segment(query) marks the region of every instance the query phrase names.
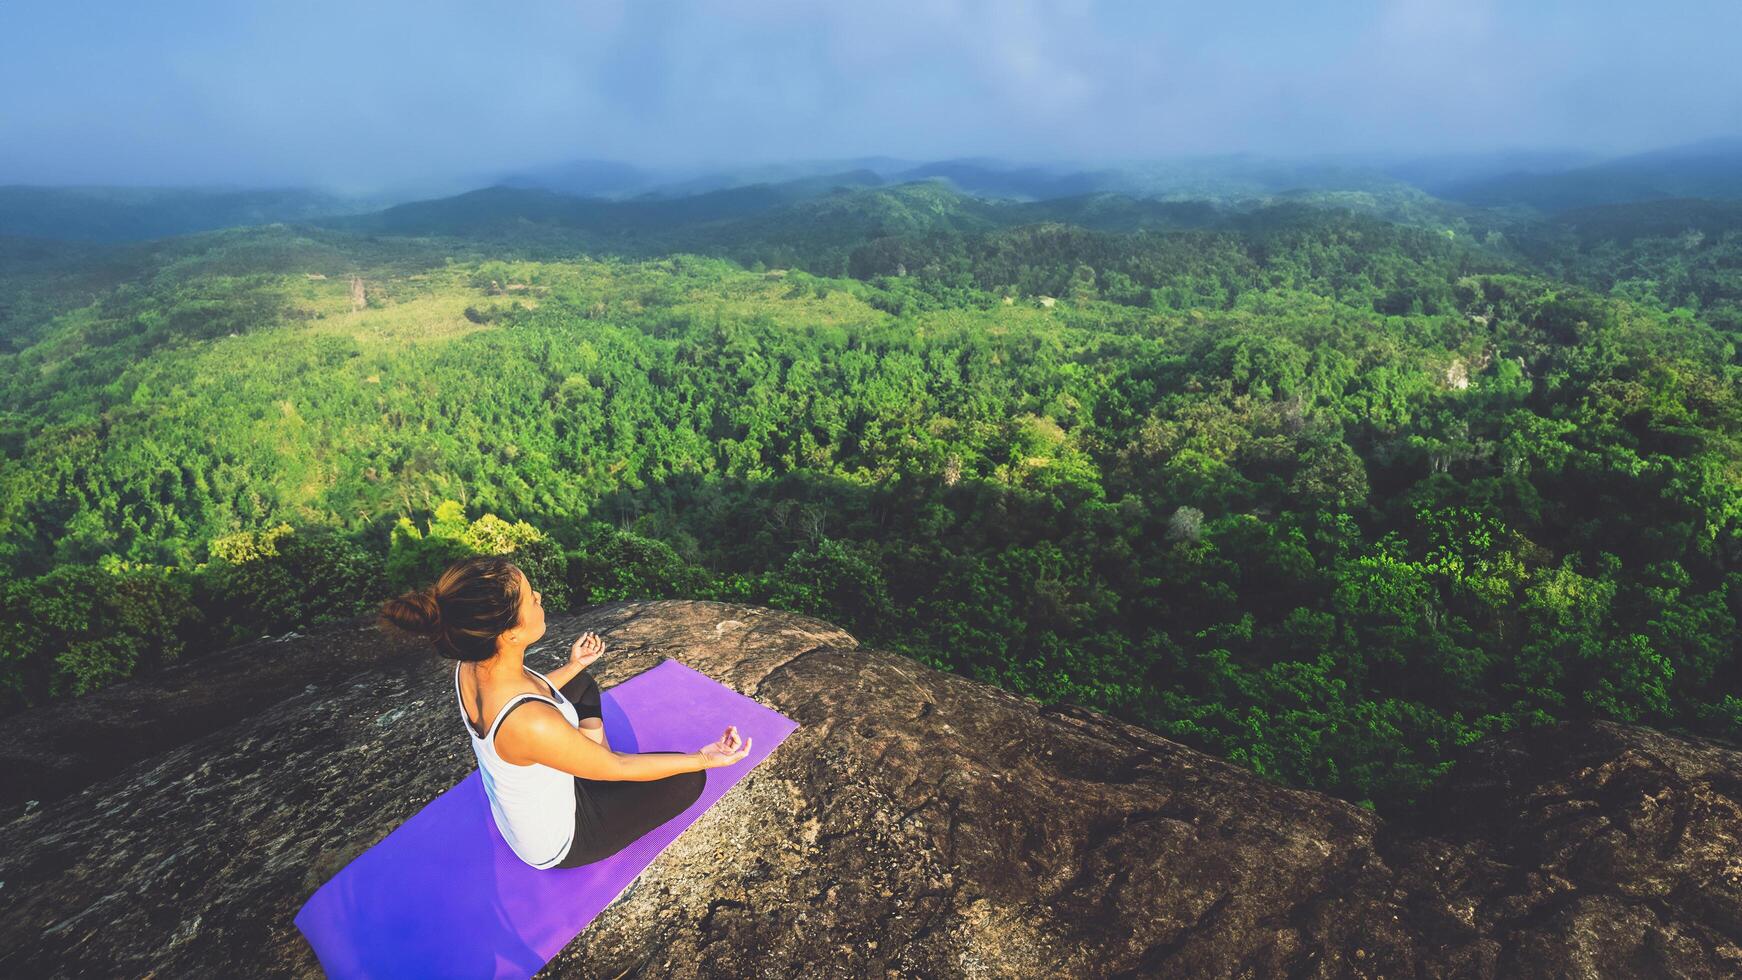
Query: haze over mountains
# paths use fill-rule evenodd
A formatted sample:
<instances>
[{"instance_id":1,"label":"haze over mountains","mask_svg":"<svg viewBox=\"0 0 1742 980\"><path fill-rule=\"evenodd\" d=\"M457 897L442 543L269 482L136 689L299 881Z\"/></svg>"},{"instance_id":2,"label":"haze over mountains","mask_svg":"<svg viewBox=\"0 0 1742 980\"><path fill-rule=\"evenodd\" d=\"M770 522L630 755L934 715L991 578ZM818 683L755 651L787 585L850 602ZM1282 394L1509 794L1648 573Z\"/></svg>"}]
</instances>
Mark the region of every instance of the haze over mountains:
<instances>
[{"instance_id":1,"label":"haze over mountains","mask_svg":"<svg viewBox=\"0 0 1742 980\"><path fill-rule=\"evenodd\" d=\"M1207 200L1230 204L1319 196L1326 202L1375 211L1374 194L1394 203L1383 216L1396 221L1398 200L1454 216L1459 206L1506 209L1537 217L1579 207L1679 198L1742 198L1742 138L1709 140L1606 160L1583 150L1549 150L1410 157L1405 155L1290 158L1243 154L1100 163L1036 163L979 157L929 161L868 157L701 169L650 168L618 161L585 160L482 176L475 185L433 195L427 185L358 195L317 188L0 186L0 235L91 242L143 240L224 227L337 219L335 226L406 232L477 231L493 222L605 228L613 223L642 230L730 220L847 191L938 181L961 195L992 201L1030 203L1110 194L1162 201ZM1044 221L1048 215L1032 211L1009 213Z\"/></svg>"}]
</instances>

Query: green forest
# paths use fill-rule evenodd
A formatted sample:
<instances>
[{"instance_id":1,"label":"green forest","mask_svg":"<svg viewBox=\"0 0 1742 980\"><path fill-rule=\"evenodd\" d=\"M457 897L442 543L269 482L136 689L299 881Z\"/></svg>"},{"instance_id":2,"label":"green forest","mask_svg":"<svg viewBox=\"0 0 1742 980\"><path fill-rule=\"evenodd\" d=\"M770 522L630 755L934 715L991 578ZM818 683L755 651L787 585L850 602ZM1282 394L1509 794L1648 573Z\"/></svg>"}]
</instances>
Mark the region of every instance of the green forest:
<instances>
[{"instance_id":1,"label":"green forest","mask_svg":"<svg viewBox=\"0 0 1742 980\"><path fill-rule=\"evenodd\" d=\"M1299 786L1381 809L1409 806L1450 767L1455 750L1492 734L1572 718L1606 718L1742 741L1742 203L1688 198L1592 205L1556 212L1455 203L1397 187L1180 201L1102 193L1024 203L976 197L934 180L889 186L843 178L647 202L605 202L505 187L363 215L212 230L126 243L0 237L0 701L12 711L82 694L247 640L359 616L467 553L513 553L554 611L627 598L696 598L760 604L822 616L875 646L1042 701L1082 704Z\"/></svg>"}]
</instances>

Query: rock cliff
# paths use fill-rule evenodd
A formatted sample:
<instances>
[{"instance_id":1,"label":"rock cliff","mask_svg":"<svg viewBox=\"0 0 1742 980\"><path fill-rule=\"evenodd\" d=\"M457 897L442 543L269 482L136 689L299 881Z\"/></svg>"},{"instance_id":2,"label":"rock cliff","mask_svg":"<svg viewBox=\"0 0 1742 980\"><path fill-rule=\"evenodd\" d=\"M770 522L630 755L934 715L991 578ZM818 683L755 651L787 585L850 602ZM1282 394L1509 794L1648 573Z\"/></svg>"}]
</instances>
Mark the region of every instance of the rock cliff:
<instances>
[{"instance_id":1,"label":"rock cliff","mask_svg":"<svg viewBox=\"0 0 1742 980\"><path fill-rule=\"evenodd\" d=\"M609 649L593 670L606 688L671 656L797 719L803 727L690 829L544 971L547 976L1107 976L1326 977L1739 976L1742 965L1742 748L1605 723L1560 725L1477 746L1417 821L1400 826L1336 798L1274 785L1243 769L1082 708L1048 707L872 649L827 623L778 611L697 601L614 603L550 620L548 638L528 656L535 668L555 667L581 630L601 632ZM37 708L5 723L62 753L65 777L31 776L39 802L13 804L0 827L0 976L320 976L319 966L291 919L317 885L474 768L443 660L355 624L289 642L252 645L107 694L110 739L125 738L125 719L175 718L111 760L78 733L105 724L90 702ZM275 681L242 711L195 712L248 683L249 664Z\"/></svg>"}]
</instances>

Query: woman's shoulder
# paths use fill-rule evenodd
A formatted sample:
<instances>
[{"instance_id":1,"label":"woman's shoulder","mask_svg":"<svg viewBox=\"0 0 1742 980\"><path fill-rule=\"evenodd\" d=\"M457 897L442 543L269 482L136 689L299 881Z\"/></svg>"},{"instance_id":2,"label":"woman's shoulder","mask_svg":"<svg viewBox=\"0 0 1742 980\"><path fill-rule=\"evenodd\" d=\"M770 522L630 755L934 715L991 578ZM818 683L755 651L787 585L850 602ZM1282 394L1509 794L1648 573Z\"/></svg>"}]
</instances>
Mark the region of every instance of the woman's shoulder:
<instances>
[{"instance_id":1,"label":"woman's shoulder","mask_svg":"<svg viewBox=\"0 0 1742 980\"><path fill-rule=\"evenodd\" d=\"M514 764L525 765L533 761L530 756L540 744L564 737L573 727L554 702L545 695L527 692L529 696L514 695L521 700L498 725L495 737L497 755Z\"/></svg>"}]
</instances>

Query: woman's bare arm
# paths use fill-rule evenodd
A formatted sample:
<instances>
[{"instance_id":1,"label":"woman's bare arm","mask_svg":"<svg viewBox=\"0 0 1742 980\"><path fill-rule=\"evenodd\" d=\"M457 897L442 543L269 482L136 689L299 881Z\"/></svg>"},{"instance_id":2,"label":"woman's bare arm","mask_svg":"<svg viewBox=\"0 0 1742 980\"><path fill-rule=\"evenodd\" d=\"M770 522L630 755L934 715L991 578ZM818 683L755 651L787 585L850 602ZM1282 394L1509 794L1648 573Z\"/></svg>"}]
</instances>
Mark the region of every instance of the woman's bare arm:
<instances>
[{"instance_id":1,"label":"woman's bare arm","mask_svg":"<svg viewBox=\"0 0 1742 980\"><path fill-rule=\"evenodd\" d=\"M505 760L515 764L539 763L579 777L604 781L649 781L706 768L699 753L619 753L604 746L572 726L553 707L539 703L517 710L499 726L496 735L498 750Z\"/></svg>"},{"instance_id":2,"label":"woman's bare arm","mask_svg":"<svg viewBox=\"0 0 1742 980\"><path fill-rule=\"evenodd\" d=\"M553 686L559 689L566 686L571 680L581 672L584 668L571 663L566 663L562 666L544 673Z\"/></svg>"},{"instance_id":3,"label":"woman's bare arm","mask_svg":"<svg viewBox=\"0 0 1742 980\"><path fill-rule=\"evenodd\" d=\"M579 730L585 735L594 739L608 749L611 747L602 722L602 718L590 717L580 719Z\"/></svg>"}]
</instances>

